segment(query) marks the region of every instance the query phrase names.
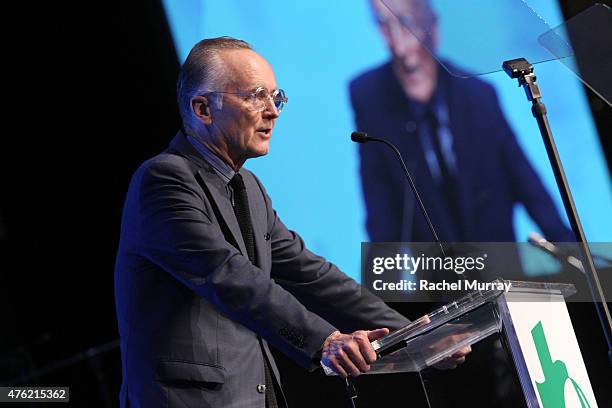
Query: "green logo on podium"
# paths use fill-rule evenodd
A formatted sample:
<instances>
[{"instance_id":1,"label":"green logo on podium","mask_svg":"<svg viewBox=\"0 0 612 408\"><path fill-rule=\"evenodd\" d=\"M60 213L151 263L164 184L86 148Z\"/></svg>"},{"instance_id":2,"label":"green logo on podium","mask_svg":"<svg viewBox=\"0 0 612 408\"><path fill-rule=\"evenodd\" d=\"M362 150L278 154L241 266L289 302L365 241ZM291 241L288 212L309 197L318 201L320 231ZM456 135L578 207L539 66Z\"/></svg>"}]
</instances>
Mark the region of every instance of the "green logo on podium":
<instances>
[{"instance_id":1,"label":"green logo on podium","mask_svg":"<svg viewBox=\"0 0 612 408\"><path fill-rule=\"evenodd\" d=\"M573 386L582 408L591 408L584 393L576 381L569 376L566 365L562 360L552 360L546 338L543 329L542 323L540 320L531 330L532 337L535 345L544 376L544 381L540 383L536 381L537 388L542 404L543 408L565 408L565 384L569 380Z\"/></svg>"}]
</instances>

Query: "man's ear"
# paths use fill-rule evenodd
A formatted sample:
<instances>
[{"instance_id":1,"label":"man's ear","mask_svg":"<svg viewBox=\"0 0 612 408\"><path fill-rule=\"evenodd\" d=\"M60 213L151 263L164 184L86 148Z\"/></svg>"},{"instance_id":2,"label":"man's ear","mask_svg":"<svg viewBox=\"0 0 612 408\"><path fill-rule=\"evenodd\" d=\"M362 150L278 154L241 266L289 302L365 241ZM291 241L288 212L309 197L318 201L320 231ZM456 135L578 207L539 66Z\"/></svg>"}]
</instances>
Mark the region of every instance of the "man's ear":
<instances>
[{"instance_id":1,"label":"man's ear","mask_svg":"<svg viewBox=\"0 0 612 408\"><path fill-rule=\"evenodd\" d=\"M205 96L196 96L191 99L191 109L197 120L201 123L205 125L210 125L212 122L212 117L210 103L210 99Z\"/></svg>"}]
</instances>

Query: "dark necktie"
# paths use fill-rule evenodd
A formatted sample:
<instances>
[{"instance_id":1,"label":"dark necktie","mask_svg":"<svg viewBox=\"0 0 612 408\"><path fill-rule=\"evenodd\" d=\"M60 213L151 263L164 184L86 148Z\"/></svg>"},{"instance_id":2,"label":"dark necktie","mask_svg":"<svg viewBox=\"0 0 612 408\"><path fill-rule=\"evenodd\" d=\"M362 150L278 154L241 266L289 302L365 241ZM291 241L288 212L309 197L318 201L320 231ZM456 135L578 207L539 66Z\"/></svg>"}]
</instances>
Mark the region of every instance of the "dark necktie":
<instances>
[{"instance_id":1,"label":"dark necktie","mask_svg":"<svg viewBox=\"0 0 612 408\"><path fill-rule=\"evenodd\" d=\"M236 216L247 252L249 260L255 265L256 261L254 235L252 223L250 215L248 198L246 188L241 175L237 172L230 181L230 186L232 187L234 200L234 212ZM265 385L265 399L267 408L279 408L274 388L274 382L272 378L271 371L266 355L260 340L264 357Z\"/></svg>"},{"instance_id":2,"label":"dark necktie","mask_svg":"<svg viewBox=\"0 0 612 408\"><path fill-rule=\"evenodd\" d=\"M254 264L256 263L255 254L254 234L250 215L248 198L245 185L240 174L236 173L230 181L234 196L234 210L241 232L249 260Z\"/></svg>"},{"instance_id":3,"label":"dark necktie","mask_svg":"<svg viewBox=\"0 0 612 408\"><path fill-rule=\"evenodd\" d=\"M460 211L457 188L455 177L448 165L443 153L439 137L438 121L431 109L428 109L424 116L421 130L426 133L424 136L430 140L434 151L440 172L440 179L439 184L443 192L443 196L450 213L457 235L456 240L463 241L463 223L462 216Z\"/></svg>"}]
</instances>

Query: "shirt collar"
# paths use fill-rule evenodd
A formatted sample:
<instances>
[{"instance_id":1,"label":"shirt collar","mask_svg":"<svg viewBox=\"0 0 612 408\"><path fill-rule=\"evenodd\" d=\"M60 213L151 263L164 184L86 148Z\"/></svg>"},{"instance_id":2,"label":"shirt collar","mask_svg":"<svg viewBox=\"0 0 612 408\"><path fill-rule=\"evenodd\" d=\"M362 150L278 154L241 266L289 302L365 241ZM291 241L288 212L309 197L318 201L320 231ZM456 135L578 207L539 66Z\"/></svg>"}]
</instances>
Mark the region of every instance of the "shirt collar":
<instances>
[{"instance_id":1,"label":"shirt collar","mask_svg":"<svg viewBox=\"0 0 612 408\"><path fill-rule=\"evenodd\" d=\"M205 145L202 141L197 138L187 134L187 139L202 156L216 171L227 183L233 178L236 173L231 167L215 154L211 150L208 146Z\"/></svg>"},{"instance_id":2,"label":"shirt collar","mask_svg":"<svg viewBox=\"0 0 612 408\"><path fill-rule=\"evenodd\" d=\"M406 100L408 108L416 120L422 120L427 114L433 114L437 121L441 123L447 124L448 120L448 114L446 108L446 98L445 91L448 85L446 76L443 68L439 66L437 75L437 83L433 93L430 99L427 103L421 103L406 96Z\"/></svg>"}]
</instances>

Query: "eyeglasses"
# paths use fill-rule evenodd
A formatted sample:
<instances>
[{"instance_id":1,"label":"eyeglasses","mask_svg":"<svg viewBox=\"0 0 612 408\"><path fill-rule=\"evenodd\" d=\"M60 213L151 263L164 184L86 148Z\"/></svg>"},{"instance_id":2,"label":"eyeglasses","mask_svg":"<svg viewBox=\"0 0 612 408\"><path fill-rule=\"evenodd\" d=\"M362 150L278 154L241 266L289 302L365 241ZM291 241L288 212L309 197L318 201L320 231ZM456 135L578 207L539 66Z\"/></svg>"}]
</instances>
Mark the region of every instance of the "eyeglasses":
<instances>
[{"instance_id":1,"label":"eyeglasses","mask_svg":"<svg viewBox=\"0 0 612 408\"><path fill-rule=\"evenodd\" d=\"M281 89L277 89L272 92L272 95L266 88L260 87L251 93L245 92L233 92L211 91L206 92L206 94L228 94L240 96L245 98L251 106L253 111L260 112L265 111L268 101L271 99L279 114L283 109L288 100L286 96L285 91Z\"/></svg>"}]
</instances>

